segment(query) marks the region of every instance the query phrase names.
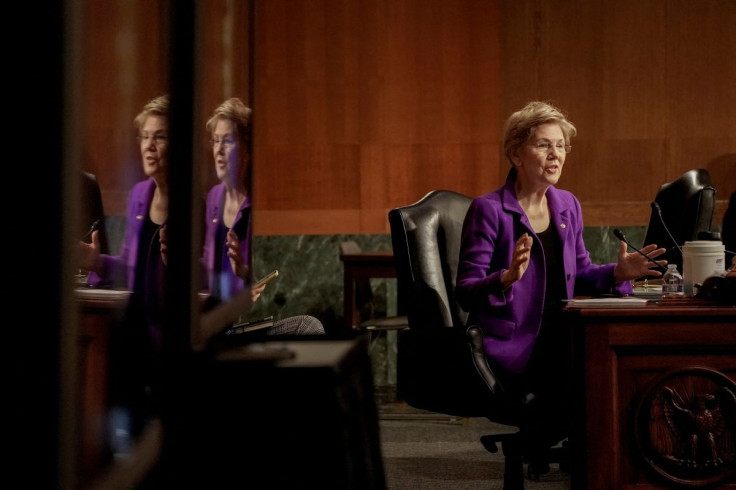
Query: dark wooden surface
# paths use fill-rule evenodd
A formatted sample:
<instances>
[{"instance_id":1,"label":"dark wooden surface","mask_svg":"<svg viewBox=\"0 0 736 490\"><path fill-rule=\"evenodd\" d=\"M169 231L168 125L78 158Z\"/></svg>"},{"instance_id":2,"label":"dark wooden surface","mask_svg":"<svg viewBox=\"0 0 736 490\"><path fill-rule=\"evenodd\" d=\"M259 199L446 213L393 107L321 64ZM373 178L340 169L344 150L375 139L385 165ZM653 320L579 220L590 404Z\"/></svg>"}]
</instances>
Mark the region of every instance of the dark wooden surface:
<instances>
[{"instance_id":1,"label":"dark wooden surface","mask_svg":"<svg viewBox=\"0 0 736 490\"><path fill-rule=\"evenodd\" d=\"M108 352L110 335L113 324L119 321L130 293L126 291L85 289L80 288L75 291L78 308L80 361L79 376L80 416L79 425L82 433L80 453L80 482L85 483L90 481L105 463L104 449L106 436L107 408L106 398L107 394Z\"/></svg>"},{"instance_id":2,"label":"dark wooden surface","mask_svg":"<svg viewBox=\"0 0 736 490\"><path fill-rule=\"evenodd\" d=\"M638 451L634 431L634 413L649 385L672 371L694 367L705 368L720 372L732 380L736 379L736 307L705 305L700 307L689 301L681 306L655 304L638 308L601 308L567 309L573 321L574 361L583 386L585 414L583 432L571 438L574 466L571 481L573 489L670 488L672 483L651 470ZM730 483L723 488L736 488L736 483Z\"/></svg>"},{"instance_id":3,"label":"dark wooden surface","mask_svg":"<svg viewBox=\"0 0 736 490\"><path fill-rule=\"evenodd\" d=\"M344 324L345 332L349 332L355 329L360 322L356 300L356 281L363 279L378 278L392 278L396 276L393 253L392 249L382 251L370 251L355 253L341 254L340 258L344 267Z\"/></svg>"}]
</instances>

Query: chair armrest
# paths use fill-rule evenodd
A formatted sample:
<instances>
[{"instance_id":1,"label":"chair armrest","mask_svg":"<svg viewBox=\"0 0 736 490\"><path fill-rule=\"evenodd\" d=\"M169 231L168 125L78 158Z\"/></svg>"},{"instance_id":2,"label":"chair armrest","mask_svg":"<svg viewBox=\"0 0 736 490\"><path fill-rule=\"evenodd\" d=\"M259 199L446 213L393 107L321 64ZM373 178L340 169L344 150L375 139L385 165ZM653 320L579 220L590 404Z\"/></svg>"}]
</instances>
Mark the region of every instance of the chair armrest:
<instances>
[{"instance_id":1,"label":"chair armrest","mask_svg":"<svg viewBox=\"0 0 736 490\"><path fill-rule=\"evenodd\" d=\"M469 326L466 331L466 336L471 349L472 359L477 371L481 378L486 384L492 394L499 397L503 396L504 390L502 385L490 366L485 352L483 340L484 338L482 330L477 326Z\"/></svg>"}]
</instances>

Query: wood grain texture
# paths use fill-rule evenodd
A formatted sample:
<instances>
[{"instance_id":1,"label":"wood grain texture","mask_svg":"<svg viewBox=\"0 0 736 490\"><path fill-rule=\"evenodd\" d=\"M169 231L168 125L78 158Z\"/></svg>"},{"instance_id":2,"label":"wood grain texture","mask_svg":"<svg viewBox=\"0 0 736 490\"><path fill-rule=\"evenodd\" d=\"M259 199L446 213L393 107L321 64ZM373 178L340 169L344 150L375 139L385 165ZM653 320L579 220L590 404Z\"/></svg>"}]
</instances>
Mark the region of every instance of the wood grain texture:
<instances>
[{"instance_id":1,"label":"wood grain texture","mask_svg":"<svg viewBox=\"0 0 736 490\"><path fill-rule=\"evenodd\" d=\"M191 143L201 168L203 193L214 181L204 123L217 105L228 96L251 97L248 82L253 76L255 234L384 233L386 210L418 200L431 189L445 188L471 195L481 195L501 185L509 168L500 151L502 125L509 114L532 99L550 100L564 110L579 129L559 185L581 198L587 226L646 226L652 200L661 185L694 168L707 168L714 180L718 200L714 222L720 223L729 195L736 190L736 122L730 109L736 106L734 47L736 43L736 3L730 0L589 2L584 0L541 2L537 0L459 0L451 2L412 0L256 0L253 20L245 2L210 0L197 10L199 55L195 129L202 128L201 140ZM98 175L107 214L122 215L128 190L142 175L132 120L145 102L167 90L167 1L129 2L85 2L84 93L83 97L84 169ZM249 68L250 20L255 24L254 68ZM337 220L303 219L309 212L324 217L326 212Z\"/></svg>"},{"instance_id":2,"label":"wood grain texture","mask_svg":"<svg viewBox=\"0 0 736 490\"><path fill-rule=\"evenodd\" d=\"M314 233L386 233L388 209L417 200L433 188L450 188L477 195L497 183L498 149L498 42L493 2L465 1L460 2L384 1L324 2L272 1L258 4L258 41L256 55L257 134L255 152L255 234L289 234L295 231L284 226L284 220L269 222L264 219L272 214L301 216L304 211L322 214L322 210L357 210L357 218L336 228L336 222L310 220Z\"/></svg>"}]
</instances>

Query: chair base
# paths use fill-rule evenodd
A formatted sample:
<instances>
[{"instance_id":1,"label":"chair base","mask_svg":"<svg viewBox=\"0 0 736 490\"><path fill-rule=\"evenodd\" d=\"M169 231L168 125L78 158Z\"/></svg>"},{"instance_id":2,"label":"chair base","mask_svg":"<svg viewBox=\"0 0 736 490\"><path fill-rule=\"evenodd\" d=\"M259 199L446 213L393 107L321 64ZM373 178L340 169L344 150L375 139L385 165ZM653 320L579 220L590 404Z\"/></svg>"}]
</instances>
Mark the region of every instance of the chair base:
<instances>
[{"instance_id":1,"label":"chair base","mask_svg":"<svg viewBox=\"0 0 736 490\"><path fill-rule=\"evenodd\" d=\"M485 449L494 454L498 452L498 445L500 442L504 458L504 490L524 490L524 483L523 460L521 449L521 440L518 432L496 434L481 436L481 442Z\"/></svg>"},{"instance_id":2,"label":"chair base","mask_svg":"<svg viewBox=\"0 0 736 490\"><path fill-rule=\"evenodd\" d=\"M480 440L485 449L493 454L497 453L500 445L504 456L504 490L521 490L525 489L524 466L525 459L522 453L520 433L516 432L495 434L481 436ZM558 463L561 472L569 472L569 451L567 439L558 446L552 447L550 453L550 463ZM543 473L528 466L526 478L532 481L538 480Z\"/></svg>"}]
</instances>

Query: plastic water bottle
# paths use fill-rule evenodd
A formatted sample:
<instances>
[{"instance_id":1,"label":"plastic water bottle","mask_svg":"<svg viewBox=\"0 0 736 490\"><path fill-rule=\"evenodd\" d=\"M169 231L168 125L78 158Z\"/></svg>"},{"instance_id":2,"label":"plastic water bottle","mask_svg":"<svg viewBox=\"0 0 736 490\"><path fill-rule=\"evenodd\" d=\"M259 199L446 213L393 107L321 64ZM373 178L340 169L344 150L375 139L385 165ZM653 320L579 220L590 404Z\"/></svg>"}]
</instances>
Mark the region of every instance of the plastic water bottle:
<instances>
[{"instance_id":1,"label":"plastic water bottle","mask_svg":"<svg viewBox=\"0 0 736 490\"><path fill-rule=\"evenodd\" d=\"M669 264L663 277L662 292L662 298L680 298L684 296L684 284L683 277L677 269L676 264Z\"/></svg>"}]
</instances>

